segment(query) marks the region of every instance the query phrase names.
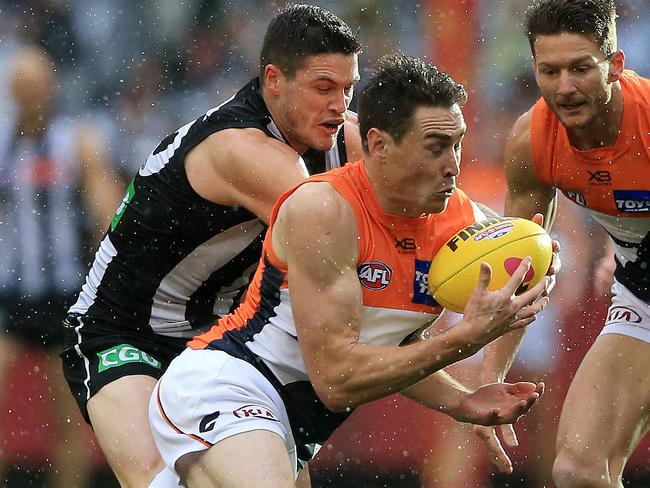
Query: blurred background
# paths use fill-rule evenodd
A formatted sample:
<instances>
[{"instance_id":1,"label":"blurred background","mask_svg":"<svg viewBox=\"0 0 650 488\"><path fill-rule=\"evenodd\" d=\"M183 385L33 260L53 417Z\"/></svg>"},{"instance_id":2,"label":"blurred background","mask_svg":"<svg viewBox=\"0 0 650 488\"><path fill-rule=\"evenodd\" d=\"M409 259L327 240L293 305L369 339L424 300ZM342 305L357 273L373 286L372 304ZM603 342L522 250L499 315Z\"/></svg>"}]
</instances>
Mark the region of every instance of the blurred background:
<instances>
[{"instance_id":1,"label":"blurred background","mask_svg":"<svg viewBox=\"0 0 650 488\"><path fill-rule=\"evenodd\" d=\"M257 74L258 54L266 24L282 2L247 0L140 0L40 0L0 1L0 161L0 331L0 381L0 480L6 486L117 487L89 428L81 421L58 371L57 322L84 279L95 247L119 202L127 182L164 135L230 97L240 86ZM585 215L562 199L553 234L563 243L563 270L549 306L528 333L509 379L545 380L548 390L537 407L517 425L521 445L512 451L516 472L507 478L497 473L467 428L396 395L359 409L322 449L312 467L313 487L549 487L557 421L566 389L583 355L600 330L609 299L593 288L592 270L604 252L606 237ZM365 47L360 59L361 77L367 77L378 56L396 50L427 58L465 84L471 97L464 109L468 130L464 143L461 185L474 199L502 212L505 184L501 164L504 139L514 120L538 99L527 41L521 30L522 13L529 0L313 1L341 16L360 35ZM617 1L619 46L626 52L626 65L650 77L650 1L644 0ZM30 75L45 86L42 98L22 93L16 83L15 56L27 56L25 47L44 49L54 61L55 69L20 74L23 81ZM639 446L626 471L627 487L650 487L650 442ZM29 150L43 156L28 160L19 156L29 141L22 129L60 127L61 138ZM455 375L472 385L480 358L472 358L452 368ZM11 275L17 263L34 268L35 283L12 283ZM65 291L46 287L43 276L67 274ZM52 168L50 144L60 149L64 168ZM8 320L11 314L32 325L50 322L48 332ZM26 164L17 183L8 177L15 164ZM68 205L56 208L54 196L69 191ZM33 222L46 217L55 223L48 233ZM8 210L18 202L26 208L18 218ZM446 317L438 326L447 327L456 317ZM58 252L59 244L75 244Z\"/></svg>"}]
</instances>

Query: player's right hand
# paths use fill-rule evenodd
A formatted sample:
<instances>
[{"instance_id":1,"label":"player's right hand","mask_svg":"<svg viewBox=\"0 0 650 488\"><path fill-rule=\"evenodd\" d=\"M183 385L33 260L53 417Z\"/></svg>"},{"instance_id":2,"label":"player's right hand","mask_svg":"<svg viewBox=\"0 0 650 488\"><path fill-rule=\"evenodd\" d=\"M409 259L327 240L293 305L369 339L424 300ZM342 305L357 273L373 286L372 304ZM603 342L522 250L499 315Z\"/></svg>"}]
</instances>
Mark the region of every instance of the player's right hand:
<instances>
[{"instance_id":1,"label":"player's right hand","mask_svg":"<svg viewBox=\"0 0 650 488\"><path fill-rule=\"evenodd\" d=\"M537 314L548 304L548 296L542 296L545 292L549 282L548 276L532 288L520 294L514 294L522 283L531 263L531 257L526 257L520 264L509 280L502 288L495 291L487 290L491 279L491 267L486 263L482 263L478 283L464 310L463 318L457 327L462 327L467 335L468 343L485 345L504 334L513 330L525 327L534 321Z\"/></svg>"}]
</instances>

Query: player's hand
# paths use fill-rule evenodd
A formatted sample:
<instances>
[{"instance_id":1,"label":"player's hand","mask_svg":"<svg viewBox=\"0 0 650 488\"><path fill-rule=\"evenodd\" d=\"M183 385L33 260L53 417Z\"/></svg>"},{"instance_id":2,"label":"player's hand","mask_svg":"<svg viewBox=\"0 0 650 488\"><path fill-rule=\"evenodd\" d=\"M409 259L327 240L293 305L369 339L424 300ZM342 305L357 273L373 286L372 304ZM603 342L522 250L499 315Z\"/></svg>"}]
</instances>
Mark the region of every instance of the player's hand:
<instances>
[{"instance_id":1,"label":"player's hand","mask_svg":"<svg viewBox=\"0 0 650 488\"><path fill-rule=\"evenodd\" d=\"M509 280L501 289L494 291L487 290L491 277L491 267L486 263L482 263L478 283L464 310L463 318L456 327L463 330L467 335L468 344L479 348L504 334L516 329L525 327L534 321L537 315L545 306L548 301L548 297L542 296L546 289L549 278L547 277L529 290L517 295L515 293L523 281L526 274L530 268L531 258L527 256L520 264Z\"/></svg>"},{"instance_id":2,"label":"player's hand","mask_svg":"<svg viewBox=\"0 0 650 488\"><path fill-rule=\"evenodd\" d=\"M543 294L547 295L554 289L556 282L556 276L561 269L561 260L559 254L561 247L559 241L552 239L552 245L553 255L551 263L547 272L547 274L550 278L547 288ZM543 226L544 220L543 214L540 213L536 213L531 220L541 226Z\"/></svg>"},{"instance_id":3,"label":"player's hand","mask_svg":"<svg viewBox=\"0 0 650 488\"><path fill-rule=\"evenodd\" d=\"M507 453L504 447L513 448L519 445L517 437L512 424L505 424L495 427L491 426L475 425L471 428L473 433L482 440L488 452L488 455L492 463L497 467L500 472L508 474L513 472L512 462ZM500 439L496 432L500 430Z\"/></svg>"},{"instance_id":4,"label":"player's hand","mask_svg":"<svg viewBox=\"0 0 650 488\"><path fill-rule=\"evenodd\" d=\"M494 383L482 386L464 398L454 416L457 420L474 423L473 431L484 443L487 449L491 460L501 472L512 473L512 463L495 431L500 429L504 445L508 447L516 447L518 443L512 424L529 411L543 393L544 389L544 383L537 384L525 382L512 384L506 383ZM494 425L501 425L495 429Z\"/></svg>"},{"instance_id":5,"label":"player's hand","mask_svg":"<svg viewBox=\"0 0 650 488\"><path fill-rule=\"evenodd\" d=\"M458 421L487 426L506 424L512 424L529 411L543 393L544 389L544 383L533 383L529 382L507 383L499 382L481 386L474 391L464 396L452 414L454 418Z\"/></svg>"}]
</instances>

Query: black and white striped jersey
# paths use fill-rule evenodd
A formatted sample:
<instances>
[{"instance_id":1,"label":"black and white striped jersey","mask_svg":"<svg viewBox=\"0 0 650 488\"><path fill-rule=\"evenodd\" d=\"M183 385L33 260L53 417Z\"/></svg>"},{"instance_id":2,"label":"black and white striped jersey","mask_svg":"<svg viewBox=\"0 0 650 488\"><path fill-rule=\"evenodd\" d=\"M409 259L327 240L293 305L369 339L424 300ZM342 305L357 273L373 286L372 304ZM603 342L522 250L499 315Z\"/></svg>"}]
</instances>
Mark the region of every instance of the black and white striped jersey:
<instances>
[{"instance_id":1,"label":"black and white striped jersey","mask_svg":"<svg viewBox=\"0 0 650 488\"><path fill-rule=\"evenodd\" d=\"M50 300L55 302L73 298L82 282L84 258L88 256L84 248L85 213L79 195L79 158L76 140L77 126L74 121L64 117L57 117L50 121L41 137L19 133L12 116L0 121L0 309L13 310L19 302L28 303Z\"/></svg>"},{"instance_id":2,"label":"black and white striped jersey","mask_svg":"<svg viewBox=\"0 0 650 488\"><path fill-rule=\"evenodd\" d=\"M257 128L269 136L284 141L261 97L258 79L253 79L229 100L165 138L149 156L131 183L105 237L101 243L78 300L69 312L84 315L90 319L138 330L152 329L155 333L176 337L191 337L200 328L211 324L216 317L229 313L238 303L258 262L266 226L253 214L246 209L215 204L202 198L192 189L185 173L184 160L188 152L211 134L227 128ZM339 166L347 162L342 129L337 145L326 153L308 152L303 158L311 173Z\"/></svg>"}]
</instances>

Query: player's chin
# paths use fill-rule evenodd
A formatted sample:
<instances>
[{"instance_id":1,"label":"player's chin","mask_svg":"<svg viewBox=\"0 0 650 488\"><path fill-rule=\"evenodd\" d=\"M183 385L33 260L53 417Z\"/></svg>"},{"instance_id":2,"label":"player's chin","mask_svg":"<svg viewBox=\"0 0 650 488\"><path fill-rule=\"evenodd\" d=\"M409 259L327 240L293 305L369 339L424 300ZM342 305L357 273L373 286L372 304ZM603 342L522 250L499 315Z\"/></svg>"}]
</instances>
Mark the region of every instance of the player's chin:
<instances>
[{"instance_id":1,"label":"player's chin","mask_svg":"<svg viewBox=\"0 0 650 488\"><path fill-rule=\"evenodd\" d=\"M558 115L565 128L578 130L588 128L595 118L590 114L592 113L587 113L587 107L583 107L579 112L573 114L560 111Z\"/></svg>"},{"instance_id":2,"label":"player's chin","mask_svg":"<svg viewBox=\"0 0 650 488\"><path fill-rule=\"evenodd\" d=\"M437 194L436 197L429 202L427 212L425 213L439 213L443 212L446 208L448 204L449 198L447 197L441 197Z\"/></svg>"},{"instance_id":3,"label":"player's chin","mask_svg":"<svg viewBox=\"0 0 650 488\"><path fill-rule=\"evenodd\" d=\"M310 138L310 142L309 146L313 149L319 151L327 151L333 148L337 141L338 131L341 129L336 129L332 127L327 127L319 126L318 130L314 131L314 132Z\"/></svg>"}]
</instances>

